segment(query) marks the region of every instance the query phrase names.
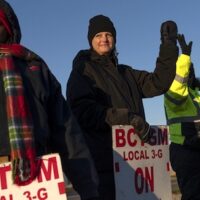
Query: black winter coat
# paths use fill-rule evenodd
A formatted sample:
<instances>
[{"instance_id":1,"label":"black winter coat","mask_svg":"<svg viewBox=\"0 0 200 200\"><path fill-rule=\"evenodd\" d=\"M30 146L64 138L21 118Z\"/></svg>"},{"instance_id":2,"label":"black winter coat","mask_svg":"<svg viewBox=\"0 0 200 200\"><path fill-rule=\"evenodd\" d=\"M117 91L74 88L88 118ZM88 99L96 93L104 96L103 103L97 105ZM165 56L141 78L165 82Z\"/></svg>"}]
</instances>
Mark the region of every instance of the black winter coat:
<instances>
[{"instance_id":1,"label":"black winter coat","mask_svg":"<svg viewBox=\"0 0 200 200\"><path fill-rule=\"evenodd\" d=\"M115 58L113 59L108 56L100 56L90 50L83 50L78 53L73 62L73 67L67 86L67 97L72 110L78 121L84 133L87 142L92 154L98 171L100 172L113 170L112 143L111 125L121 124L125 125L130 123L130 114L135 113L144 117L144 110L142 100L144 98L160 95L166 92L170 86L175 76L176 62L178 54L178 48L172 44L165 45L160 45L160 51L158 59L157 57L156 67L153 73L137 70L125 65L116 65Z\"/></svg>"},{"instance_id":2,"label":"black winter coat","mask_svg":"<svg viewBox=\"0 0 200 200\"><path fill-rule=\"evenodd\" d=\"M16 67L20 70L23 81L25 92L28 102L33 120L34 137L37 156L50 153L60 153L62 165L65 173L72 183L74 187L78 192L82 199L86 199L98 196L97 187L98 181L95 168L91 156L80 129L76 121L73 116L71 111L64 98L61 91L61 85L56 79L50 71L48 67L43 60L32 52L28 52L26 60L25 58L13 57ZM5 95L2 76L0 71L0 139L0 154L5 156L10 154L10 146L8 132ZM13 10L7 2L3 0L0 0L0 7L5 14L12 33L12 35L9 39L9 43L20 43L21 33L17 17Z\"/></svg>"},{"instance_id":3,"label":"black winter coat","mask_svg":"<svg viewBox=\"0 0 200 200\"><path fill-rule=\"evenodd\" d=\"M15 58L16 65L20 69L24 84L26 94L32 115L34 126L34 135L37 154L39 156L51 153L60 153L62 164L64 172L71 181L75 188L82 197L95 196L97 195L97 180L92 160L79 126L73 116L71 111L62 95L60 83L56 79L42 60L33 60L28 63L23 60ZM2 126L5 128L0 130L0 137L7 141L7 142L1 145L9 147L8 130L7 126ZM6 121L5 103L1 105L0 125L2 121L4 125ZM5 99L5 93L2 83L0 86L1 101ZM4 148L1 148L0 155L10 155L10 148L7 148L6 153ZM0 78L2 81L2 75Z\"/></svg>"}]
</instances>

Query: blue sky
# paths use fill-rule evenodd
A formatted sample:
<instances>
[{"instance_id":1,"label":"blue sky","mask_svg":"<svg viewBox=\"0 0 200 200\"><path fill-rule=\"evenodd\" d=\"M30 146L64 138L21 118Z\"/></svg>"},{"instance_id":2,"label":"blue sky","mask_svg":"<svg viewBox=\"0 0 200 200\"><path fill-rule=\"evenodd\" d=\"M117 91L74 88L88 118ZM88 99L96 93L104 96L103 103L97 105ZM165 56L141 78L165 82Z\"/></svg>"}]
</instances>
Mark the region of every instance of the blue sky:
<instances>
[{"instance_id":1,"label":"blue sky","mask_svg":"<svg viewBox=\"0 0 200 200\"><path fill-rule=\"evenodd\" d=\"M22 32L22 44L31 49L41 56L46 62L53 73L62 85L63 94L65 95L66 85L71 69L73 59L76 53L81 49L86 49L89 47L87 39L88 22L91 17L98 14L102 14L110 17L114 24L117 31L117 47L119 54L119 63L127 64L135 68L150 71L154 70L156 59L158 55L160 42L160 27L161 23L167 20L172 20L176 21L180 33L184 33L187 41L193 40L192 59L196 68L196 74L200 76L200 10L200 0L194 0L190 1L182 0L165 0L167 1L158 0L68 0L8 0L18 16ZM145 110L147 121L153 125L161 125L165 124L165 118L163 106L163 96L144 100Z\"/></svg>"}]
</instances>

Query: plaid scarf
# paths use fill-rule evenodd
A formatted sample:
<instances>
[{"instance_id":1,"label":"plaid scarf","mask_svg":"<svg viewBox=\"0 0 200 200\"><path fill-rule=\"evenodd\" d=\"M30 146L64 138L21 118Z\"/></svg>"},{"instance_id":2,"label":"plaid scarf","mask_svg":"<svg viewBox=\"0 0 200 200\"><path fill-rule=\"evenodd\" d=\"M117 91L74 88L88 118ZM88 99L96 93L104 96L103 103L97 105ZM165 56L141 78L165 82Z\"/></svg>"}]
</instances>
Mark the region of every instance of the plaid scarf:
<instances>
[{"instance_id":1,"label":"plaid scarf","mask_svg":"<svg viewBox=\"0 0 200 200\"><path fill-rule=\"evenodd\" d=\"M12 175L14 183L20 185L24 185L28 184L37 176L38 168L38 164L36 160L36 154L34 144L33 125L31 113L28 104L24 89L23 81L19 69L15 66L14 57L19 57L23 59L27 59L30 52L22 46L18 44L8 45L4 45L0 44L0 69L2 73L3 77L4 87L6 99L6 107L8 123L8 128L10 141L11 151Z\"/></svg>"}]
</instances>

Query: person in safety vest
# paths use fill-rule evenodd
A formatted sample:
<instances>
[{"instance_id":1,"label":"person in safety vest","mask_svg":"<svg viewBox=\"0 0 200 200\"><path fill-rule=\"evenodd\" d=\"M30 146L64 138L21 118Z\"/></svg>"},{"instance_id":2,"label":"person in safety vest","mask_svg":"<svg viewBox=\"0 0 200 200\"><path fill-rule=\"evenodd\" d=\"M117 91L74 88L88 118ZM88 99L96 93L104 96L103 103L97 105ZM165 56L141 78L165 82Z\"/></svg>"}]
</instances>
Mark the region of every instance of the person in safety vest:
<instances>
[{"instance_id":1,"label":"person in safety vest","mask_svg":"<svg viewBox=\"0 0 200 200\"><path fill-rule=\"evenodd\" d=\"M168 92L164 96L164 104L166 113L167 123L169 127L170 137L171 142L170 147L170 159L172 167L176 174L179 187L182 194L182 200L193 200L200 199L200 96L199 91L200 87L200 83L195 76L194 68L190 57L192 46L192 42L186 43L184 35L178 35L178 41L182 50L182 53L179 57L176 64L176 75L174 80Z\"/></svg>"}]
</instances>

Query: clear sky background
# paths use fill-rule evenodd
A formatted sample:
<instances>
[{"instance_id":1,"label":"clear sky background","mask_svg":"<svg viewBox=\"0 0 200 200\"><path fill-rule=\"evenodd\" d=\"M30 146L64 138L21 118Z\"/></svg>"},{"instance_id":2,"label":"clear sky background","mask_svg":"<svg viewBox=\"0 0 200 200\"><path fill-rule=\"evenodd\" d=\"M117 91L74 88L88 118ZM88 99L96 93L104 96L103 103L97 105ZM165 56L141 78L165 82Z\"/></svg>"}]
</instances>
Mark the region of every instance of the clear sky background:
<instances>
[{"instance_id":1,"label":"clear sky background","mask_svg":"<svg viewBox=\"0 0 200 200\"><path fill-rule=\"evenodd\" d=\"M89 48L87 38L88 22L91 17L98 14L102 14L110 17L114 24L117 31L117 47L119 54L119 63L131 65L134 68L150 71L154 70L156 59L158 55L160 42L160 27L161 23L167 20L172 20L176 21L180 33L184 33L187 41L193 40L192 59L196 68L196 74L200 76L200 0L133 0L6 0L11 4L17 15L21 26L22 34L22 44L31 49L41 56L46 62L53 73L62 85L62 90L65 97L66 84L71 70L73 58L80 49L85 49ZM145 110L147 120L150 124L155 125L165 124L165 118L163 106L163 96L144 100Z\"/></svg>"}]
</instances>

